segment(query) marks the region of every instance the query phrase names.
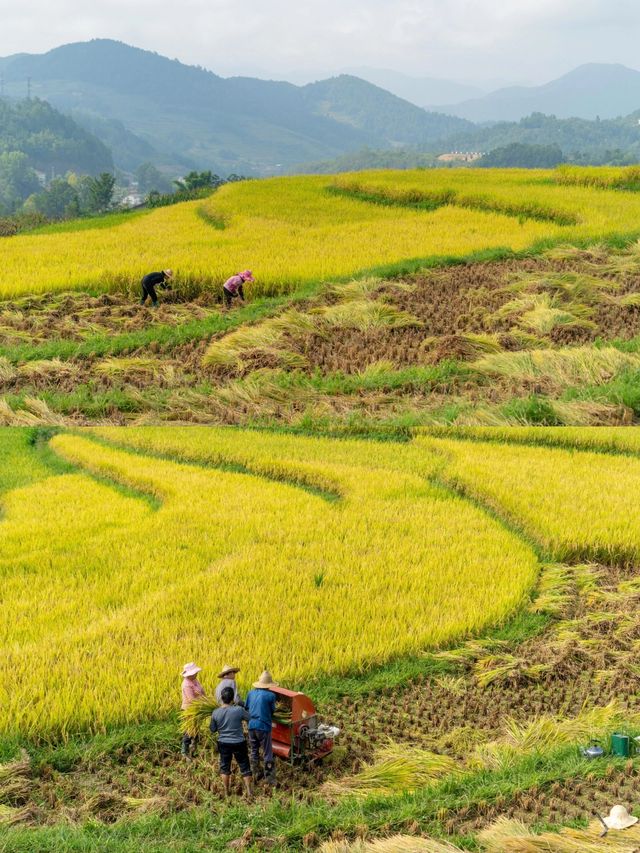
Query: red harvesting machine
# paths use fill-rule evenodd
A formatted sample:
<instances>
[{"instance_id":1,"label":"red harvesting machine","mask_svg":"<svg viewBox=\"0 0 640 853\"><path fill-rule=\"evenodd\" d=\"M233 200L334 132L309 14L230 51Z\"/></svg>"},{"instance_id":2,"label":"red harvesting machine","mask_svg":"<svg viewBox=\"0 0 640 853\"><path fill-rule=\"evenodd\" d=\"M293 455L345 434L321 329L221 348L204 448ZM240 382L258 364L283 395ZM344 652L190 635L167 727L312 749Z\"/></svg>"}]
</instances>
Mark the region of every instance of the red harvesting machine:
<instances>
[{"instance_id":1,"label":"red harvesting machine","mask_svg":"<svg viewBox=\"0 0 640 853\"><path fill-rule=\"evenodd\" d=\"M268 689L275 694L277 703L272 726L272 741L274 754L291 765L302 763L309 764L320 760L332 752L335 739L340 732L340 728L319 723L314 703L307 695L280 687L273 686Z\"/></svg>"}]
</instances>

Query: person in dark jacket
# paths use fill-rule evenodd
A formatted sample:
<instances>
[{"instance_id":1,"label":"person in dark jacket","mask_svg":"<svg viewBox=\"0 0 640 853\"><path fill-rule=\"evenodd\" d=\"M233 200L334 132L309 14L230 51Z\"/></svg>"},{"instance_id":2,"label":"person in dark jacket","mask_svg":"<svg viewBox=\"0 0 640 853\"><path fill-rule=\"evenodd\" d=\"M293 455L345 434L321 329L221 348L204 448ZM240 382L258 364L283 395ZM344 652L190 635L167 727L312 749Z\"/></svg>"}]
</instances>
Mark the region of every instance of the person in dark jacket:
<instances>
[{"instance_id":1,"label":"person in dark jacket","mask_svg":"<svg viewBox=\"0 0 640 853\"><path fill-rule=\"evenodd\" d=\"M152 307L157 307L158 303L158 297L155 288L159 287L167 289L171 286L167 282L173 278L173 272L170 268L159 272L153 272L145 275L141 282L142 294L140 304L144 305L149 296L152 302Z\"/></svg>"},{"instance_id":2,"label":"person in dark jacket","mask_svg":"<svg viewBox=\"0 0 640 853\"><path fill-rule=\"evenodd\" d=\"M242 707L234 704L234 689L226 686L221 692L222 705L213 712L210 723L210 729L212 733L218 733L218 750L220 757L220 772L226 796L230 795L231 765L232 759L235 758L241 773L247 797L251 800L252 794L252 772L248 754L248 750L243 728L243 721L249 721L249 713Z\"/></svg>"},{"instance_id":3,"label":"person in dark jacket","mask_svg":"<svg viewBox=\"0 0 640 853\"><path fill-rule=\"evenodd\" d=\"M251 749L251 766L254 777L257 781L264 777L270 786L276 785L275 763L272 745L272 724L276 703L276 696L269 688L277 686L269 672L265 670L258 681L253 684L253 689L249 692L245 701L245 706L250 715L249 726L249 737ZM263 774L260 762L260 753L262 749L265 765L265 770Z\"/></svg>"}]
</instances>

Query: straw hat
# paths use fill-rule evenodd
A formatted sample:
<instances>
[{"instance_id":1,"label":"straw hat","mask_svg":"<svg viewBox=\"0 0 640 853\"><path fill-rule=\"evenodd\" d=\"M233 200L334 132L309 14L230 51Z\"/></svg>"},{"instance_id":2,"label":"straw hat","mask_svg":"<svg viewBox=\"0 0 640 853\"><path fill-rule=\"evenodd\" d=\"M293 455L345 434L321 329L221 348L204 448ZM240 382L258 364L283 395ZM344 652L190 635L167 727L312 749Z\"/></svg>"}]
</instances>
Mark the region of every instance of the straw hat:
<instances>
[{"instance_id":1,"label":"straw hat","mask_svg":"<svg viewBox=\"0 0 640 853\"><path fill-rule=\"evenodd\" d=\"M173 277L173 270L171 269L166 269L163 271L166 277L171 278Z\"/></svg>"},{"instance_id":2,"label":"straw hat","mask_svg":"<svg viewBox=\"0 0 640 853\"><path fill-rule=\"evenodd\" d=\"M638 817L632 817L624 806L620 805L615 805L611 808L609 816L603 819L606 826L610 829L626 829L638 822Z\"/></svg>"},{"instance_id":3,"label":"straw hat","mask_svg":"<svg viewBox=\"0 0 640 853\"><path fill-rule=\"evenodd\" d=\"M261 675L258 681L254 682L253 685L254 688L263 689L268 689L274 686L278 686L278 683L273 681L272 677L269 671L265 670Z\"/></svg>"},{"instance_id":4,"label":"straw hat","mask_svg":"<svg viewBox=\"0 0 640 853\"><path fill-rule=\"evenodd\" d=\"M185 664L182 673L182 677L190 677L195 675L201 671L201 668L193 662L188 662L190 663Z\"/></svg>"},{"instance_id":5,"label":"straw hat","mask_svg":"<svg viewBox=\"0 0 640 853\"><path fill-rule=\"evenodd\" d=\"M220 672L217 677L219 678L223 678L228 675L233 674L240 672L239 668L235 666L225 665Z\"/></svg>"}]
</instances>

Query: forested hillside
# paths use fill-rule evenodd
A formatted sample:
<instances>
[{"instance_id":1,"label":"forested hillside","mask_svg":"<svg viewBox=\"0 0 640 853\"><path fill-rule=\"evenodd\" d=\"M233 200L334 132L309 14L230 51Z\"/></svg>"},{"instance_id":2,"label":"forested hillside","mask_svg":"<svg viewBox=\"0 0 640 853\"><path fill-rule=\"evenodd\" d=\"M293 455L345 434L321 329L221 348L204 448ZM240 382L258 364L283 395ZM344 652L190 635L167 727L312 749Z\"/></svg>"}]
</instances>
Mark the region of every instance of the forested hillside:
<instances>
[{"instance_id":1,"label":"forested hillside","mask_svg":"<svg viewBox=\"0 0 640 853\"><path fill-rule=\"evenodd\" d=\"M470 122L427 112L371 84L346 75L302 88L288 83L240 77L225 79L209 71L111 40L101 39L66 45L42 55L22 55L0 59L6 92L22 95L28 77L34 93L66 112L78 111L107 120L116 120L159 152L166 162L188 163L189 168L211 168L222 174L233 172L256 175L273 174L304 162L332 158L367 145L379 147L433 140L449 132L471 129ZM114 156L119 164L124 158L120 142L112 136Z\"/></svg>"},{"instance_id":2,"label":"forested hillside","mask_svg":"<svg viewBox=\"0 0 640 853\"><path fill-rule=\"evenodd\" d=\"M17 210L28 196L40 190L41 185L37 172L43 173L49 179L71 172L87 175L96 175L102 172L112 172L114 167L110 151L99 139L81 127L69 117L63 115L44 101L33 99L16 102L0 99L0 215L10 214Z\"/></svg>"}]
</instances>

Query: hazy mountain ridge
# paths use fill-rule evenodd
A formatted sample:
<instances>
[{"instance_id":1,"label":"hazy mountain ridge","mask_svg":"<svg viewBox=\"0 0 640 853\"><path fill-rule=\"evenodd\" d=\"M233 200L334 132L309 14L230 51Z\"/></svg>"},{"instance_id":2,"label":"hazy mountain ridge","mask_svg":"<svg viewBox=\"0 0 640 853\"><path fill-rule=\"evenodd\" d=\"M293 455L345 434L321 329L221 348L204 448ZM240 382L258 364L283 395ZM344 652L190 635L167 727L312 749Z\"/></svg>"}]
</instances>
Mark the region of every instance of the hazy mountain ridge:
<instances>
[{"instance_id":1,"label":"hazy mountain ridge","mask_svg":"<svg viewBox=\"0 0 640 853\"><path fill-rule=\"evenodd\" d=\"M62 46L42 55L22 54L0 60L7 92L24 96L27 77L31 79L31 91L66 112L78 111L109 120L115 120L170 160L185 159L190 163L230 171L264 174L302 162L333 157L368 144L381 147L433 139L451 131L469 129L469 122L427 112L371 84L346 76L302 87L291 84L244 77L222 78L215 73L114 41L104 39ZM113 152L118 165L122 159L116 146Z\"/></svg>"},{"instance_id":2,"label":"hazy mountain ridge","mask_svg":"<svg viewBox=\"0 0 640 853\"><path fill-rule=\"evenodd\" d=\"M451 80L427 76L413 76L388 69L383 69L364 67L348 68L344 73L360 78L384 89L393 94L427 110L439 111L441 106L481 97L490 91L486 86L478 86Z\"/></svg>"},{"instance_id":3,"label":"hazy mountain ridge","mask_svg":"<svg viewBox=\"0 0 640 853\"><path fill-rule=\"evenodd\" d=\"M640 108L640 72L618 64L589 63L581 66L560 77L540 86L503 88L482 97L440 107L443 111L476 122L499 121L516 121L533 113L538 112L563 118L575 117L593 120L597 117L611 119L629 114Z\"/></svg>"}]
</instances>

